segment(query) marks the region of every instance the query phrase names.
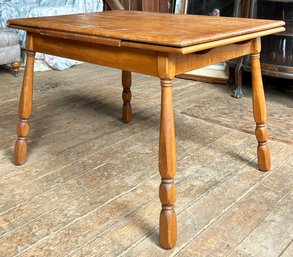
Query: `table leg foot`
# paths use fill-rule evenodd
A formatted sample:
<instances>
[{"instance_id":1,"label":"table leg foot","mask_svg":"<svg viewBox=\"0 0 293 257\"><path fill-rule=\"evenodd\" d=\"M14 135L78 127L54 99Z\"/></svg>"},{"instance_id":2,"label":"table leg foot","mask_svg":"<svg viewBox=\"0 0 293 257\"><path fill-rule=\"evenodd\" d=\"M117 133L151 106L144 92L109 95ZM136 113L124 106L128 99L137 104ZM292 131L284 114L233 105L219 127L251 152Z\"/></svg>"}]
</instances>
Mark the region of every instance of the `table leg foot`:
<instances>
[{"instance_id":1,"label":"table leg foot","mask_svg":"<svg viewBox=\"0 0 293 257\"><path fill-rule=\"evenodd\" d=\"M267 144L268 138L268 131L266 125L266 107L265 98L262 80L261 74L260 61L259 59L261 54L257 53L251 55L252 80L253 104L253 111L254 119L256 123L256 128L255 133L258 144L257 150L258 166L261 171L266 171L270 170L271 164L270 156L270 152L269 148Z\"/></svg>"},{"instance_id":2,"label":"table leg foot","mask_svg":"<svg viewBox=\"0 0 293 257\"><path fill-rule=\"evenodd\" d=\"M122 114L122 121L125 123L130 123L132 118L132 108L130 103L131 101L132 94L130 89L131 87L132 78L131 77L131 72L126 71L122 71L122 82L123 88L122 97L123 101Z\"/></svg>"},{"instance_id":3,"label":"table leg foot","mask_svg":"<svg viewBox=\"0 0 293 257\"><path fill-rule=\"evenodd\" d=\"M176 214L174 209L174 205L176 197L176 187L175 187L173 179L168 180L162 179L162 182L160 186L160 199L162 203L162 208L160 216L160 244L163 248L167 249L171 249L172 248L176 245L177 235L177 223Z\"/></svg>"},{"instance_id":4,"label":"table leg foot","mask_svg":"<svg viewBox=\"0 0 293 257\"><path fill-rule=\"evenodd\" d=\"M159 192L160 200L162 204L162 210L160 216L160 245L166 249L171 249L176 245L177 237L177 231L176 214L174 208L174 204L176 200L176 187L174 184L174 179L176 172L176 148L175 137L174 122L172 102L172 80L161 80L161 113L160 132L159 155L159 168L162 179Z\"/></svg>"},{"instance_id":5,"label":"table leg foot","mask_svg":"<svg viewBox=\"0 0 293 257\"><path fill-rule=\"evenodd\" d=\"M34 59L35 53L33 52L27 51L27 59L21 93L19 105L19 121L17 125L17 138L14 151L14 161L16 165L20 165L24 164L26 160L27 150L27 138L29 131L29 120L31 113L32 107L33 75L34 63Z\"/></svg>"},{"instance_id":6,"label":"table leg foot","mask_svg":"<svg viewBox=\"0 0 293 257\"><path fill-rule=\"evenodd\" d=\"M271 167L270 152L270 150L267 144L265 144L259 143L257 150L258 164L258 166L260 170L266 172L264 171L269 171Z\"/></svg>"},{"instance_id":7,"label":"table leg foot","mask_svg":"<svg viewBox=\"0 0 293 257\"><path fill-rule=\"evenodd\" d=\"M27 136L29 132L29 124L28 120L22 119L20 119L17 125L17 134L18 136L15 145L14 156L15 164L20 165L24 164L26 160L27 146Z\"/></svg>"}]
</instances>

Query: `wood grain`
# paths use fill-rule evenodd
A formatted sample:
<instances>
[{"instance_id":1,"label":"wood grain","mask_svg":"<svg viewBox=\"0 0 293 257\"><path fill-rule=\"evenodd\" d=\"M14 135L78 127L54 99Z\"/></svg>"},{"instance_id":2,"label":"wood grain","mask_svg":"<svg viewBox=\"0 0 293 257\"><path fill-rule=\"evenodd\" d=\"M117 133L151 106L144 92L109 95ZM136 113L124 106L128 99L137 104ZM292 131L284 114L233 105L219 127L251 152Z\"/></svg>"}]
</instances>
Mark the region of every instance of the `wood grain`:
<instances>
[{"instance_id":1,"label":"wood grain","mask_svg":"<svg viewBox=\"0 0 293 257\"><path fill-rule=\"evenodd\" d=\"M12 29L14 25L21 26L25 26L28 32L30 28L54 31L62 31L109 38L118 39L125 41L140 42L144 43L179 47L183 47L220 40L271 29L284 26L284 21L275 21L256 19L250 19L223 17L188 15L178 15L157 13L128 11L110 11L105 12L86 14L77 14L54 17L47 17L9 20L9 25Z\"/></svg>"},{"instance_id":2,"label":"wood grain","mask_svg":"<svg viewBox=\"0 0 293 257\"><path fill-rule=\"evenodd\" d=\"M211 42L198 44L190 46L182 47L183 48L176 47L159 45L151 44L145 44L137 42L126 41L122 41L121 44L122 46L135 48L151 50L155 50L161 52L179 53L184 54L195 53L195 52L213 48L230 44L237 43L256 38L256 37L260 37L264 36L281 32L285 30L284 27L277 27L279 28L275 28L258 32L234 37L230 38L213 41Z\"/></svg>"},{"instance_id":3,"label":"wood grain","mask_svg":"<svg viewBox=\"0 0 293 257\"><path fill-rule=\"evenodd\" d=\"M265 98L262 80L260 64L260 53L255 53L251 55L252 78L253 100L253 109L254 119L256 123L256 128L255 133L258 143L257 153L258 161L258 166L261 171L267 171L271 168L270 152L269 148L267 144L268 137L268 133L266 125L266 117L267 119ZM260 48L260 40L256 40L259 42L259 50Z\"/></svg>"},{"instance_id":4,"label":"wood grain","mask_svg":"<svg viewBox=\"0 0 293 257\"><path fill-rule=\"evenodd\" d=\"M276 21L181 15L159 14L143 12L114 11L101 13L81 14L27 19L9 20L10 27L21 28L28 31L27 46L28 58L19 108L20 119L17 130L18 138L15 148L15 162L22 165L26 158L26 139L29 129L28 120L31 113L34 51L70 58L123 70L122 74L123 98L122 119L126 124L131 121L132 110L130 105L131 97L131 72L138 72L159 77L161 81L161 107L159 153L159 168L161 179L159 195L162 206L160 217L160 245L166 249L171 249L176 245L177 237L177 224L174 206L176 199L176 187L173 182L176 172L176 149L173 108L172 89L173 78L177 74L207 65L244 55L252 54L253 82L253 99L254 117L257 125L256 132L258 143L258 162L260 170L267 171L270 167L270 156L267 144L267 131L265 126L266 116L265 104L259 64L260 36L277 32L283 30L284 22ZM134 44L143 43L141 48L137 46L122 44L127 41ZM155 48L146 49L145 45L155 45ZM179 49L176 53L172 52L175 48ZM164 47L172 48L171 52Z\"/></svg>"},{"instance_id":5,"label":"wood grain","mask_svg":"<svg viewBox=\"0 0 293 257\"><path fill-rule=\"evenodd\" d=\"M33 77L34 61L35 53L27 51L26 67L22 87L19 106L19 121L17 125L17 139L15 144L14 157L14 161L16 165L20 165L24 164L26 160L27 150L27 138L29 131L29 120L32 110L32 105L33 83ZM29 37L28 40L29 42Z\"/></svg>"},{"instance_id":6,"label":"wood grain","mask_svg":"<svg viewBox=\"0 0 293 257\"><path fill-rule=\"evenodd\" d=\"M163 248L170 249L175 246L177 239L177 229L176 214L174 208L174 204L176 200L176 188L174 184L174 179L176 172L176 148L175 137L174 122L172 102L172 80L161 80L161 118L159 152L159 166L160 174L162 178L159 192L160 200L162 204L162 210L160 216L160 243Z\"/></svg>"},{"instance_id":7,"label":"wood grain","mask_svg":"<svg viewBox=\"0 0 293 257\"><path fill-rule=\"evenodd\" d=\"M34 43L30 50L59 56L92 63L119 69L157 76L158 73L157 68L157 53L154 51L140 49L120 47L114 47L116 46L98 44L87 42L75 41L67 39L50 37L38 34L34 34Z\"/></svg>"},{"instance_id":8,"label":"wood grain","mask_svg":"<svg viewBox=\"0 0 293 257\"><path fill-rule=\"evenodd\" d=\"M173 89L177 146L177 169L176 182L178 195L176 205L179 235L176 247L166 252L158 246L158 212L161 203L157 199L159 175L157 169L158 128L160 97L157 78L133 74L136 96L133 100L136 107L136 117L131 126L126 126L119 121L121 103L120 72L115 70L89 64L82 64L62 72L50 71L35 74L33 116L31 120L34 124L30 133L31 144L29 160L25 166L16 167L11 164L11 149L0 149L0 185L4 204L1 215L1 256L31 256L35 255L87 257L103 255L142 256L170 256L182 251L182 256L194 256L197 244L192 244L196 239L209 248L212 255L214 250L218 253L223 250L228 254L229 250L239 245L238 250L248 245L247 250L261 250L261 246L278 246L275 251L278 255L285 251L289 257L293 247L285 248L290 232L289 220L279 215L280 205L274 205L270 198L275 197L277 190L290 191L292 163L287 163L292 156L292 146L275 140L270 143L274 160L271 172L264 173L255 171L255 137L239 131L239 127L230 129L211 122L181 114L184 109L196 105L200 99L209 99L209 104L229 99L229 88L225 86L174 79ZM16 78L0 67L0 89L1 135L5 134L4 145L11 147L15 132L14 126L17 104L16 92L20 90L21 77ZM281 114L283 107L291 105L290 96L271 88L266 88L267 108ZM226 219L217 226L222 216L240 209L229 208L247 193L256 196L244 202L237 220ZM265 195L264 207L269 200L271 208L265 213L259 203ZM238 113L239 101L230 101L229 107ZM242 224L246 214L253 220L248 227ZM234 222L233 228L220 230L224 233L218 233L218 228L227 228L227 222ZM263 177L273 175L271 184L264 184ZM280 133L287 131L288 124L279 127ZM202 234L207 227L216 233ZM284 205L288 213L292 213L292 206ZM251 127L251 120L246 119L244 126ZM258 185L263 184L264 191L256 191ZM235 124L235 119L227 116L231 124ZM280 123L270 119L270 126ZM248 85L246 95L250 96L251 89ZM48 83L59 86L50 89ZM253 212L246 213L248 205ZM277 230L272 231L275 225L279 225ZM247 115L244 108L243 115Z\"/></svg>"}]
</instances>

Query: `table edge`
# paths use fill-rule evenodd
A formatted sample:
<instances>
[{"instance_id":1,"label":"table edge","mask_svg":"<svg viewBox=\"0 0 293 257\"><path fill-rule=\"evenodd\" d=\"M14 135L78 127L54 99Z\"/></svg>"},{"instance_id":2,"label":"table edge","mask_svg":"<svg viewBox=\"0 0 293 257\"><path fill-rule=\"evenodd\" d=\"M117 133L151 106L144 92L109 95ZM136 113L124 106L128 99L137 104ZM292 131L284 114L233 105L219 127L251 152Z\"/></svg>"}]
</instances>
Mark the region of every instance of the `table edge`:
<instances>
[{"instance_id":1,"label":"table edge","mask_svg":"<svg viewBox=\"0 0 293 257\"><path fill-rule=\"evenodd\" d=\"M269 35L274 34L285 31L285 26L280 26L255 32L244 34L238 36L234 36L218 40L201 43L182 47L170 46L159 44L145 43L137 41L133 41L123 40L118 39L86 34L84 33L70 32L59 30L44 29L33 27L27 26L23 26L9 23L8 26L10 28L22 30L43 35L56 37L68 39L95 43L120 47L126 47L137 48L162 52L188 54L193 52L200 51L230 43L236 43L241 41Z\"/></svg>"}]
</instances>

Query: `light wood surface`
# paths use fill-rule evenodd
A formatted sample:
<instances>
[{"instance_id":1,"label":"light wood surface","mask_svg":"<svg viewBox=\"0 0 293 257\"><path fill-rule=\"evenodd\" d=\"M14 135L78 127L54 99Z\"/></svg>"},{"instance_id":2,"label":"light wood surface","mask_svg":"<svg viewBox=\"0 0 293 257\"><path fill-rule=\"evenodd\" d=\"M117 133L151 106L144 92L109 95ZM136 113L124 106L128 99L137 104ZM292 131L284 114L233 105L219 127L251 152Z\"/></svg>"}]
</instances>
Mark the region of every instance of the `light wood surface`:
<instances>
[{"instance_id":1,"label":"light wood surface","mask_svg":"<svg viewBox=\"0 0 293 257\"><path fill-rule=\"evenodd\" d=\"M19 121L17 127L17 139L15 144L15 148L14 155L15 164L20 165L24 164L26 160L27 150L27 137L29 133L29 120L32 110L32 106L33 84L33 77L34 61L35 53L33 52L27 51L27 56L25 73L24 75L21 93L19 105Z\"/></svg>"},{"instance_id":2,"label":"light wood surface","mask_svg":"<svg viewBox=\"0 0 293 257\"><path fill-rule=\"evenodd\" d=\"M275 21L256 19L250 19L223 17L188 15L178 15L157 13L129 11L110 11L98 13L68 15L53 17L47 17L23 19L9 20L9 27L18 26L24 26L28 32L32 28L41 30L60 31L64 31L68 33L80 34L103 37L117 39L125 41L140 42L151 44L182 47L205 43L262 31L284 26L284 21Z\"/></svg>"},{"instance_id":3,"label":"light wood surface","mask_svg":"<svg viewBox=\"0 0 293 257\"><path fill-rule=\"evenodd\" d=\"M176 214L174 209L174 205L176 200L176 187L174 184L174 178L176 174L176 146L175 139L174 120L172 98L172 80L161 80L161 118L160 125L159 160L159 169L161 177L162 177L159 192L160 200L162 204L162 210L160 216L160 243L164 248L169 249L173 248L176 244L177 238L177 231Z\"/></svg>"},{"instance_id":4,"label":"light wood surface","mask_svg":"<svg viewBox=\"0 0 293 257\"><path fill-rule=\"evenodd\" d=\"M183 48L167 46L160 45L146 44L135 42L126 41L122 41L121 44L122 46L142 49L153 50L163 52L165 52L187 54L208 49L215 47L241 42L252 39L256 37L260 37L285 31L285 27L280 27L272 29L271 29L259 32L243 35L225 39L218 40L207 43L203 43L190 46L182 47Z\"/></svg>"},{"instance_id":5,"label":"light wood surface","mask_svg":"<svg viewBox=\"0 0 293 257\"><path fill-rule=\"evenodd\" d=\"M159 151L159 169L161 177L161 182L159 194L162 205L162 210L160 216L160 244L163 248L170 249L176 245L177 237L177 226L174 205L176 198L176 188L174 184L174 179L176 171L176 147L172 99L172 87L174 75L240 56L252 54L253 80L253 97L254 117L257 125L256 134L258 142L258 161L259 169L265 171L270 168L270 155L267 144L267 132L265 126L266 113L261 76L259 65L260 36L283 30L284 23L280 21L273 21L197 16L184 16L168 14L161 14L138 12L115 11L102 13L84 14L13 20L9 21L10 27L21 28L28 31L28 39L26 43L28 54L28 62L26 67L20 103L19 122L17 131L18 137L15 149L15 163L20 165L25 162L27 146L26 140L29 129L28 123L32 105L33 57L33 52L41 52L89 62L123 70L122 76L123 94L122 120L126 123L130 122L132 111L130 103L131 99L131 72L138 72L159 77L161 81L161 109ZM124 41L143 42L142 48L122 45ZM174 45L182 51L177 53L165 51L162 45L174 48ZM143 45L155 44L157 48L147 49ZM193 52L186 51L183 55L184 47L190 47ZM194 50L196 46L200 46L202 50Z\"/></svg>"},{"instance_id":6,"label":"light wood surface","mask_svg":"<svg viewBox=\"0 0 293 257\"><path fill-rule=\"evenodd\" d=\"M270 170L271 166L270 154L270 150L267 144L268 137L268 133L266 125L267 114L266 109L265 97L264 92L262 81L260 62L260 55L261 43L259 38L256 42L256 47L255 52L251 54L252 81L252 87L253 93L252 97L253 103L253 109L254 119L256 123L256 128L255 133L258 143L257 151L258 163L259 169L262 171L266 171Z\"/></svg>"}]
</instances>

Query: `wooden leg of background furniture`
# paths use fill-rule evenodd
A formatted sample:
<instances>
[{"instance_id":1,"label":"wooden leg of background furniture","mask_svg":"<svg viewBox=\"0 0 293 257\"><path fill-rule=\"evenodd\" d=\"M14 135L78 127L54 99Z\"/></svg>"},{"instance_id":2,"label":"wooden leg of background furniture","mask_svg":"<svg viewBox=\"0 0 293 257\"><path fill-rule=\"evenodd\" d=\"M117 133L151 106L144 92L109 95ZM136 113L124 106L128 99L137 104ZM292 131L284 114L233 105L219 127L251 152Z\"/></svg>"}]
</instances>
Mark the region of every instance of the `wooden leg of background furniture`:
<instances>
[{"instance_id":1,"label":"wooden leg of background furniture","mask_svg":"<svg viewBox=\"0 0 293 257\"><path fill-rule=\"evenodd\" d=\"M132 110L131 103L130 105L132 95L131 92L130 88L132 83L131 72L126 71L122 71L122 82L123 88L122 97L123 101L122 114L122 120L124 123L128 123L131 122L132 116Z\"/></svg>"},{"instance_id":2,"label":"wooden leg of background furniture","mask_svg":"<svg viewBox=\"0 0 293 257\"><path fill-rule=\"evenodd\" d=\"M176 187L174 184L174 179L176 172L176 147L174 126L174 122L172 102L172 80L161 80L161 111L160 132L159 155L159 166L160 174L162 178L159 193L160 200L162 204L162 208L160 216L160 245L166 249L171 249L176 245L177 237L177 229L176 214L174 208L174 204L176 200Z\"/></svg>"},{"instance_id":3,"label":"wooden leg of background furniture","mask_svg":"<svg viewBox=\"0 0 293 257\"><path fill-rule=\"evenodd\" d=\"M240 98L244 96L242 90L242 80L243 75L242 66L244 58L245 57L241 57L237 59L239 60L238 61L235 70L235 80L236 88L233 92L232 96L235 98Z\"/></svg>"},{"instance_id":4,"label":"wooden leg of background furniture","mask_svg":"<svg viewBox=\"0 0 293 257\"><path fill-rule=\"evenodd\" d=\"M24 164L26 160L27 146L27 136L29 132L29 120L31 113L32 107L33 75L34 65L34 61L35 53L27 51L27 60L22 87L19 105L19 121L17 125L17 138L14 151L14 158L15 164L20 165Z\"/></svg>"},{"instance_id":5,"label":"wooden leg of background furniture","mask_svg":"<svg viewBox=\"0 0 293 257\"><path fill-rule=\"evenodd\" d=\"M252 81L253 103L253 109L254 119L256 123L256 129L255 133L258 143L257 153L258 161L258 166L261 171L267 171L271 168L270 154L270 150L267 144L268 137L268 133L266 125L266 107L265 98L262 80L261 74L260 61L260 53L256 54L252 54L251 57Z\"/></svg>"},{"instance_id":6,"label":"wooden leg of background furniture","mask_svg":"<svg viewBox=\"0 0 293 257\"><path fill-rule=\"evenodd\" d=\"M13 70L16 77L18 76L20 66L20 62L15 62L11 64L11 66Z\"/></svg>"}]
</instances>

